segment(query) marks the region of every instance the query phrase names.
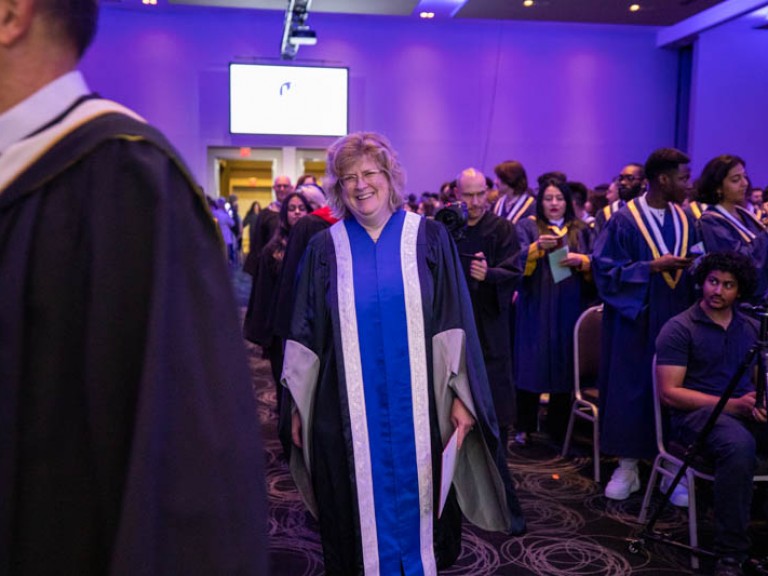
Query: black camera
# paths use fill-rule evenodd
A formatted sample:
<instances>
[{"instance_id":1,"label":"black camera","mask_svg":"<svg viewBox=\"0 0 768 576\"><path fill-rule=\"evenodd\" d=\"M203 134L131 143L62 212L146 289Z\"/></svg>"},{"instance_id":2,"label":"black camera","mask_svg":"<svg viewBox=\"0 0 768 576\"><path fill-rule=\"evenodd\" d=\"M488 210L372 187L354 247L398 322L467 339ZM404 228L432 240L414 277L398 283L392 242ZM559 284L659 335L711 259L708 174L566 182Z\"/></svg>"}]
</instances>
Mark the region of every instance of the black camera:
<instances>
[{"instance_id":1,"label":"black camera","mask_svg":"<svg viewBox=\"0 0 768 576\"><path fill-rule=\"evenodd\" d=\"M451 202L447 204L435 214L435 219L443 224L456 242L458 242L464 238L468 220L468 211L466 203L462 202Z\"/></svg>"}]
</instances>

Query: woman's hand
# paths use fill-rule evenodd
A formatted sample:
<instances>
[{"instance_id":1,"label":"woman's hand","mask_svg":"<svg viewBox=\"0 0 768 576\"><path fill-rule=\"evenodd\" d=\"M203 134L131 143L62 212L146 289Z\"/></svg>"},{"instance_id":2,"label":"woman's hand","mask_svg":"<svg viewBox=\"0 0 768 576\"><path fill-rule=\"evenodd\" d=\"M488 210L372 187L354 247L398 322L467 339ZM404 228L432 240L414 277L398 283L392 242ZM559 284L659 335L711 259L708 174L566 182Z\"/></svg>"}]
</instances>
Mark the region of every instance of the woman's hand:
<instances>
[{"instance_id":1,"label":"woman's hand","mask_svg":"<svg viewBox=\"0 0 768 576\"><path fill-rule=\"evenodd\" d=\"M570 253L558 263L564 267L570 267L578 269L582 269L584 262L584 258L581 254L575 253Z\"/></svg>"},{"instance_id":2,"label":"woman's hand","mask_svg":"<svg viewBox=\"0 0 768 576\"><path fill-rule=\"evenodd\" d=\"M458 397L454 397L451 409L451 421L457 430L457 449L461 448L465 436L474 428L475 420L462 401Z\"/></svg>"},{"instance_id":3,"label":"woman's hand","mask_svg":"<svg viewBox=\"0 0 768 576\"><path fill-rule=\"evenodd\" d=\"M291 431L293 444L297 446L298 448L302 448L302 429L301 418L297 409L292 412Z\"/></svg>"},{"instance_id":4,"label":"woman's hand","mask_svg":"<svg viewBox=\"0 0 768 576\"><path fill-rule=\"evenodd\" d=\"M549 251L556 248L560 242L560 237L553 235L540 235L537 241L537 247L541 250Z\"/></svg>"}]
</instances>

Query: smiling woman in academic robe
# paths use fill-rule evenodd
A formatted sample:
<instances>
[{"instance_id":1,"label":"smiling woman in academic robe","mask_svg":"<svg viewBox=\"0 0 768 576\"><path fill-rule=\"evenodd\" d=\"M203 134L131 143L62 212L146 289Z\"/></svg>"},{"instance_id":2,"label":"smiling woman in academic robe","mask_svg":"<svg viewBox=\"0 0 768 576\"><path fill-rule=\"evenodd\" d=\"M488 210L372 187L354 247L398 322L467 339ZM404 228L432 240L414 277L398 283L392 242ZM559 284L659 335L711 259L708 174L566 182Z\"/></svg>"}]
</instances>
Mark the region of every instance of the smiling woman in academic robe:
<instances>
[{"instance_id":1,"label":"smiling woman in academic robe","mask_svg":"<svg viewBox=\"0 0 768 576\"><path fill-rule=\"evenodd\" d=\"M497 425L465 283L454 245L441 224L401 210L405 177L391 145L377 133L356 133L342 138L328 149L329 203L342 220L311 239L298 280L295 313L286 347L283 380L293 400L291 470L306 503L318 520L328 574L436 574L438 569L452 564L460 552L461 513L482 528L520 534L526 528L498 441ZM452 489L441 515L438 511L443 447L455 431L460 445Z\"/></svg>"}]
</instances>

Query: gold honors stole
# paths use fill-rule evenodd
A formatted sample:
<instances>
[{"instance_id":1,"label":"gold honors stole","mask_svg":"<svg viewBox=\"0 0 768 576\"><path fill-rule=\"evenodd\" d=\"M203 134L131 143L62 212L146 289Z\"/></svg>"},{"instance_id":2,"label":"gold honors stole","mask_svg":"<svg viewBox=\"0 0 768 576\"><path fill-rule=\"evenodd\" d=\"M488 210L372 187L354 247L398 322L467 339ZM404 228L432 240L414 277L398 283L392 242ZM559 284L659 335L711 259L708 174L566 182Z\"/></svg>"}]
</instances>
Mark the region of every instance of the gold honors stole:
<instances>
[{"instance_id":1,"label":"gold honors stole","mask_svg":"<svg viewBox=\"0 0 768 576\"><path fill-rule=\"evenodd\" d=\"M634 219L636 224L652 253L654 260L670 252L663 240L661 233L645 206L638 207L637 199L633 199L627 205ZM673 254L680 257L686 257L688 248L689 226L687 217L683 211L677 204L668 203L675 227L675 244ZM673 277L669 271L663 271L662 276L669 287L674 290L682 275L683 271L678 269ZM653 231L652 235L643 217L640 212L641 208Z\"/></svg>"}]
</instances>

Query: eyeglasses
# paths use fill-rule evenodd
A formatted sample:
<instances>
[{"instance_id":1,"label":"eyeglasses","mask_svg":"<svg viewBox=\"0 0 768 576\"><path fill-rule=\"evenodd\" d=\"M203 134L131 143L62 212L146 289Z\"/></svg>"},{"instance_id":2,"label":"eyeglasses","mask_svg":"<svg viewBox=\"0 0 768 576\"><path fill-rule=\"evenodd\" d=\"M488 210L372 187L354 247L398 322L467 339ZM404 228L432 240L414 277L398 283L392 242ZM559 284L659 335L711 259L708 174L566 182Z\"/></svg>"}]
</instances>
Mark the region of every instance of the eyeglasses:
<instances>
[{"instance_id":1,"label":"eyeglasses","mask_svg":"<svg viewBox=\"0 0 768 576\"><path fill-rule=\"evenodd\" d=\"M290 212L306 212L307 210L305 206L301 205L288 205L287 207L287 211Z\"/></svg>"},{"instance_id":2,"label":"eyeglasses","mask_svg":"<svg viewBox=\"0 0 768 576\"><path fill-rule=\"evenodd\" d=\"M616 177L616 182L620 182L625 180L629 182L633 182L641 179L639 177L634 175L621 174Z\"/></svg>"},{"instance_id":3,"label":"eyeglasses","mask_svg":"<svg viewBox=\"0 0 768 576\"><path fill-rule=\"evenodd\" d=\"M353 189L357 187L361 178L366 184L370 184L377 176L383 172L382 170L367 170L358 175L359 174L345 174L340 176L338 180L343 188L348 189Z\"/></svg>"}]
</instances>

